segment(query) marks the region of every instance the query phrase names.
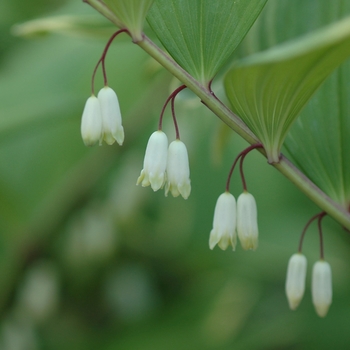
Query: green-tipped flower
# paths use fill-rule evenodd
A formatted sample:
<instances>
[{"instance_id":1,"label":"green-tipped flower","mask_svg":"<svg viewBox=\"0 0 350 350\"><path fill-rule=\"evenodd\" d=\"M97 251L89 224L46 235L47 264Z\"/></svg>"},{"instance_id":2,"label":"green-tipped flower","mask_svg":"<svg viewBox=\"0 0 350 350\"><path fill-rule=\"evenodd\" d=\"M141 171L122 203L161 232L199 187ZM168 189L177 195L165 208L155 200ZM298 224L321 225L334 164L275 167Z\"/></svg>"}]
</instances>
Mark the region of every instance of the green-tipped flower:
<instances>
[{"instance_id":1,"label":"green-tipped flower","mask_svg":"<svg viewBox=\"0 0 350 350\"><path fill-rule=\"evenodd\" d=\"M164 186L166 179L167 156L168 150L168 140L166 135L163 131L159 130L151 135L148 142L145 155L143 168L140 175L137 180L137 185L141 183L143 187L149 186L150 185L155 192Z\"/></svg>"},{"instance_id":2,"label":"green-tipped flower","mask_svg":"<svg viewBox=\"0 0 350 350\"><path fill-rule=\"evenodd\" d=\"M184 199L187 199L189 196L191 191L190 176L189 163L187 150L185 144L181 141L177 139L170 144L168 149L167 170L167 181L165 189L165 195L167 196L169 190L175 198L181 194Z\"/></svg>"},{"instance_id":3,"label":"green-tipped flower","mask_svg":"<svg viewBox=\"0 0 350 350\"><path fill-rule=\"evenodd\" d=\"M97 142L101 141L102 133L102 118L100 105L99 100L93 94L86 102L83 113L81 123L81 133L83 141L86 146L94 146Z\"/></svg>"},{"instance_id":4,"label":"green-tipped flower","mask_svg":"<svg viewBox=\"0 0 350 350\"><path fill-rule=\"evenodd\" d=\"M332 276L330 264L323 260L320 260L314 264L312 274L312 298L315 309L317 313L320 317L325 317L332 302Z\"/></svg>"},{"instance_id":5,"label":"green-tipped flower","mask_svg":"<svg viewBox=\"0 0 350 350\"><path fill-rule=\"evenodd\" d=\"M239 239L241 243L242 248L246 250L256 250L258 243L258 235L257 214L257 210L256 203L254 198L251 194L247 192L243 192L237 199L237 231Z\"/></svg>"},{"instance_id":6,"label":"green-tipped flower","mask_svg":"<svg viewBox=\"0 0 350 350\"><path fill-rule=\"evenodd\" d=\"M214 248L217 243L222 250L226 250L229 245L235 250L237 240L236 229L236 201L233 195L229 192L225 192L220 195L216 203L213 224L213 228L210 233L209 244L210 249Z\"/></svg>"},{"instance_id":7,"label":"green-tipped flower","mask_svg":"<svg viewBox=\"0 0 350 350\"><path fill-rule=\"evenodd\" d=\"M119 104L117 96L113 89L107 86L106 86L100 90L98 94L98 100L100 104L101 111L102 117L102 138L107 144L112 145L116 140L119 145L122 145L124 140L124 132Z\"/></svg>"},{"instance_id":8,"label":"green-tipped flower","mask_svg":"<svg viewBox=\"0 0 350 350\"><path fill-rule=\"evenodd\" d=\"M303 297L305 289L305 281L306 277L307 261L305 256L300 253L296 253L298 254L293 254L288 263L286 283L285 288L289 306L291 310L295 310L300 303Z\"/></svg>"}]
</instances>

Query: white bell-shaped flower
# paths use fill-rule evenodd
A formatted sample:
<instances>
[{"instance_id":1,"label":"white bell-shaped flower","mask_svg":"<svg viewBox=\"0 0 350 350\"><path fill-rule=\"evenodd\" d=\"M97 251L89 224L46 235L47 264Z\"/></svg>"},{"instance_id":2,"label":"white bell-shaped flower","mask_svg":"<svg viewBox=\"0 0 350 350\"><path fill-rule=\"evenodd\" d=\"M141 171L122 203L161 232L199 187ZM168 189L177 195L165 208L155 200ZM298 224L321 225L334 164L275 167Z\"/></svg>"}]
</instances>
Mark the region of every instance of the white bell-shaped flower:
<instances>
[{"instance_id":1,"label":"white bell-shaped flower","mask_svg":"<svg viewBox=\"0 0 350 350\"><path fill-rule=\"evenodd\" d=\"M119 145L122 145L124 140L124 132L119 104L117 96L113 89L107 86L106 86L100 90L98 94L98 99L100 103L102 116L102 125L103 139L107 144L112 145L116 140Z\"/></svg>"},{"instance_id":2,"label":"white bell-shaped flower","mask_svg":"<svg viewBox=\"0 0 350 350\"><path fill-rule=\"evenodd\" d=\"M317 313L320 317L325 317L332 302L332 277L331 268L328 262L321 260L314 264L312 274L312 298L315 309Z\"/></svg>"},{"instance_id":3,"label":"white bell-shaped flower","mask_svg":"<svg viewBox=\"0 0 350 350\"><path fill-rule=\"evenodd\" d=\"M165 195L167 196L169 190L175 198L181 194L184 199L187 199L189 196L191 191L189 163L187 150L185 144L181 141L177 139L170 144L168 149L167 172L167 181L165 189Z\"/></svg>"},{"instance_id":4,"label":"white bell-shaped flower","mask_svg":"<svg viewBox=\"0 0 350 350\"><path fill-rule=\"evenodd\" d=\"M92 95L86 102L83 113L81 123L81 133L83 141L86 146L92 146L101 140L102 134L102 118L100 104L98 99L96 96Z\"/></svg>"},{"instance_id":5,"label":"white bell-shaped flower","mask_svg":"<svg viewBox=\"0 0 350 350\"><path fill-rule=\"evenodd\" d=\"M233 195L227 191L220 195L216 203L214 214L213 224L213 228L210 233L209 244L210 249L214 248L217 243L222 250L226 250L229 245L231 245L234 251L236 246L237 241L236 226L236 201Z\"/></svg>"},{"instance_id":6,"label":"white bell-shaped flower","mask_svg":"<svg viewBox=\"0 0 350 350\"><path fill-rule=\"evenodd\" d=\"M156 191L163 187L165 183L166 179L167 156L168 152L168 140L166 135L163 131L159 130L153 133L150 137L147 145L146 150L144 161L143 168L140 175L137 180L137 185L141 183L143 187L151 185L152 189Z\"/></svg>"},{"instance_id":7,"label":"white bell-shaped flower","mask_svg":"<svg viewBox=\"0 0 350 350\"><path fill-rule=\"evenodd\" d=\"M59 298L59 281L57 269L47 261L37 262L36 264L29 269L25 275L21 285L18 291L17 308L19 309L20 313L25 315L30 319L39 323L50 319L58 308Z\"/></svg>"},{"instance_id":8,"label":"white bell-shaped flower","mask_svg":"<svg viewBox=\"0 0 350 350\"><path fill-rule=\"evenodd\" d=\"M253 196L249 193L245 191L238 197L237 202L237 231L240 242L243 249L248 250L256 250L258 243L258 236L257 213L257 209L255 200Z\"/></svg>"},{"instance_id":9,"label":"white bell-shaped flower","mask_svg":"<svg viewBox=\"0 0 350 350\"><path fill-rule=\"evenodd\" d=\"M300 253L296 253L298 254L293 254L288 263L286 284L285 287L287 297L289 304L290 310L295 310L300 303L303 297L305 289L305 284L307 265L307 260L305 256Z\"/></svg>"}]
</instances>

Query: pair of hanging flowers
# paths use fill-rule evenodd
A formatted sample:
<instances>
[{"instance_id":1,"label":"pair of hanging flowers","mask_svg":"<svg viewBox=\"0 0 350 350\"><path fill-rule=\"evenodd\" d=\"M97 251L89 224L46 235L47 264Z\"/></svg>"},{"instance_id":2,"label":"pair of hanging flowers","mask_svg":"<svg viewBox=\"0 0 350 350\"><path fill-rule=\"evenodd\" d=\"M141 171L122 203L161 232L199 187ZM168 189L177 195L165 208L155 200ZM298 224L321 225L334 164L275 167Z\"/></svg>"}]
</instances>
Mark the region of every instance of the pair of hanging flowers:
<instances>
[{"instance_id":1,"label":"pair of hanging flowers","mask_svg":"<svg viewBox=\"0 0 350 350\"><path fill-rule=\"evenodd\" d=\"M81 125L81 133L85 146L92 146L99 142L100 146L104 140L108 145L112 145L116 140L119 145L122 145L124 140L124 132L119 104L117 96L113 89L107 86L106 86L100 90L97 97L93 94L87 101L84 108Z\"/></svg>"},{"instance_id":2,"label":"pair of hanging flowers","mask_svg":"<svg viewBox=\"0 0 350 350\"><path fill-rule=\"evenodd\" d=\"M233 250L235 250L237 242L237 233L239 238L241 245L244 250L256 250L258 245L257 207L253 195L245 191L238 197L237 204L234 196L230 192L226 191L220 195L217 201L214 213L213 228L210 233L209 244L210 249L214 248L216 244L223 250L226 250L229 245L231 245Z\"/></svg>"},{"instance_id":3,"label":"pair of hanging flowers","mask_svg":"<svg viewBox=\"0 0 350 350\"><path fill-rule=\"evenodd\" d=\"M119 145L122 145L124 141L124 130L122 124L122 120L118 98L114 90L109 87L106 73L105 62L106 55L112 42L116 36L123 32L127 32L127 30L123 29L113 34L107 43L102 55L94 69L91 86L92 95L88 98L83 112L81 124L81 133L83 141L86 146L92 146L99 142L100 146L104 140L108 145L112 145L116 140ZM96 98L94 91L94 81L97 70L101 63L105 86L101 89Z\"/></svg>"},{"instance_id":4,"label":"pair of hanging flowers","mask_svg":"<svg viewBox=\"0 0 350 350\"><path fill-rule=\"evenodd\" d=\"M186 200L189 196L191 191L189 161L187 149L185 145L180 139L180 134L175 113L175 98L186 86L182 85L171 93L165 102L161 112L157 131L150 136L146 149L143 168L137 181L137 185L141 184L143 187L150 186L155 192L165 186L165 197L169 192L175 197L181 196ZM176 139L168 145L168 139L166 135L162 130L162 125L164 113L167 106L170 101L172 114L176 135Z\"/></svg>"},{"instance_id":5,"label":"pair of hanging flowers","mask_svg":"<svg viewBox=\"0 0 350 350\"><path fill-rule=\"evenodd\" d=\"M166 135L161 129L152 134L147 144L143 168L137 181L137 185L140 184L144 187L149 186L155 191L159 190L165 186L165 194L167 197L169 190L174 197L181 195L186 200L189 196L191 191L189 163L187 150L185 145L181 140L177 139L170 144L168 149L168 139Z\"/></svg>"},{"instance_id":6,"label":"pair of hanging flowers","mask_svg":"<svg viewBox=\"0 0 350 350\"><path fill-rule=\"evenodd\" d=\"M317 314L321 317L325 317L332 302L332 276L330 264L324 260L323 241L321 226L322 219L326 214L323 212L312 217L305 227L301 236L298 253L292 255L288 263L286 283L285 289L290 308L294 310L298 307L303 297L305 290L305 284L307 268L307 260L301 251L304 236L309 225L316 219L318 219L318 225L320 241L320 260L314 264L312 272L312 281L311 286L312 300Z\"/></svg>"},{"instance_id":7,"label":"pair of hanging flowers","mask_svg":"<svg viewBox=\"0 0 350 350\"><path fill-rule=\"evenodd\" d=\"M257 208L255 198L247 191L247 187L243 171L243 162L245 157L251 150L262 147L261 143L249 147L240 153L235 160L232 166L227 180L225 192L220 195L216 204L214 213L213 228L210 233L209 244L210 249L213 249L217 244L222 250L226 250L230 244L235 251L237 241L237 234L243 250L256 250L258 245L258 237ZM243 193L238 197L237 204L234 196L229 191L230 181L234 168L240 158L240 171L243 187Z\"/></svg>"}]
</instances>

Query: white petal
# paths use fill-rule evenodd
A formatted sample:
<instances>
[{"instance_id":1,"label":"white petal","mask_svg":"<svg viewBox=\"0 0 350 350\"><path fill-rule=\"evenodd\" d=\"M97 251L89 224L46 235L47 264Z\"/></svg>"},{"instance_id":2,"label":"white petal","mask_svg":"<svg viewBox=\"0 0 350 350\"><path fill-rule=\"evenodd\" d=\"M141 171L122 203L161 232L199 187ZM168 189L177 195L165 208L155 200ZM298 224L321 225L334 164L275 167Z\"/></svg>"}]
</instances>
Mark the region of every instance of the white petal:
<instances>
[{"instance_id":1,"label":"white petal","mask_svg":"<svg viewBox=\"0 0 350 350\"><path fill-rule=\"evenodd\" d=\"M82 117L81 126L81 133L83 141L86 146L92 146L99 142L101 138L102 134L102 120L100 104L98 99L94 96L89 97L85 105Z\"/></svg>"},{"instance_id":2,"label":"white petal","mask_svg":"<svg viewBox=\"0 0 350 350\"><path fill-rule=\"evenodd\" d=\"M167 171L167 181L165 189L165 195L167 196L169 190L175 198L181 194L184 199L188 198L191 192L189 163L187 150L185 144L179 140L174 140L169 146L168 152Z\"/></svg>"},{"instance_id":3,"label":"white petal","mask_svg":"<svg viewBox=\"0 0 350 350\"><path fill-rule=\"evenodd\" d=\"M117 96L113 89L107 86L106 86L100 90L98 94L98 98L100 102L101 108L102 118L103 134L103 138L106 143L110 145L117 141L118 145L122 145L124 140L124 132L119 104Z\"/></svg>"},{"instance_id":4,"label":"white petal","mask_svg":"<svg viewBox=\"0 0 350 350\"><path fill-rule=\"evenodd\" d=\"M287 276L285 290L286 288L286 294L288 299L289 305L292 310L296 309L300 303L303 297L305 289L305 281L306 277L307 261L305 256L300 253L292 255L289 261L287 271Z\"/></svg>"},{"instance_id":5,"label":"white petal","mask_svg":"<svg viewBox=\"0 0 350 350\"><path fill-rule=\"evenodd\" d=\"M332 276L330 264L325 261L321 260L314 264L313 268L312 277L312 298L317 314L321 317L325 317L332 302Z\"/></svg>"},{"instance_id":6,"label":"white petal","mask_svg":"<svg viewBox=\"0 0 350 350\"><path fill-rule=\"evenodd\" d=\"M146 150L144 161L144 166L139 177L137 181L137 185L141 183L143 187L151 185L152 189L156 191L161 188L164 184L166 180L166 168L167 164L168 144L168 140L166 134L160 130L154 132L149 139Z\"/></svg>"},{"instance_id":7,"label":"white petal","mask_svg":"<svg viewBox=\"0 0 350 350\"><path fill-rule=\"evenodd\" d=\"M231 245L234 251L235 249L237 239L236 232L236 202L234 196L228 192L226 192L220 195L216 203L214 214L213 224L213 228L210 233L209 244L210 249L214 248L217 243L222 250L226 250L229 245Z\"/></svg>"},{"instance_id":8,"label":"white petal","mask_svg":"<svg viewBox=\"0 0 350 350\"><path fill-rule=\"evenodd\" d=\"M243 249L248 250L256 250L258 243L258 236L257 213L257 209L255 200L253 196L248 192L244 192L238 197L237 202L237 232Z\"/></svg>"}]
</instances>

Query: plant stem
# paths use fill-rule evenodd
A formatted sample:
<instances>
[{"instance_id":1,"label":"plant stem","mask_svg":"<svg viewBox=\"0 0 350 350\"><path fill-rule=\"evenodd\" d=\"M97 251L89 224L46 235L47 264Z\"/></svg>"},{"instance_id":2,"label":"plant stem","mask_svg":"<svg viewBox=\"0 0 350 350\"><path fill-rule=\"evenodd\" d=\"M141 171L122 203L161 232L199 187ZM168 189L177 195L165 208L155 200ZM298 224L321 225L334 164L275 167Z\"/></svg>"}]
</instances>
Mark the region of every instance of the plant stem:
<instances>
[{"instance_id":1,"label":"plant stem","mask_svg":"<svg viewBox=\"0 0 350 350\"><path fill-rule=\"evenodd\" d=\"M178 126L175 113L175 96L174 96L171 101L171 109L173 121L176 135L176 139L179 140L180 140L180 135Z\"/></svg>"},{"instance_id":2,"label":"plant stem","mask_svg":"<svg viewBox=\"0 0 350 350\"><path fill-rule=\"evenodd\" d=\"M243 171L243 162L246 155L254 149L263 148L263 145L259 143L259 144L252 145L248 147L239 153L235 159L230 169L226 184L226 192L229 192L231 178L235 167L239 159L240 157L241 159L240 167L240 171L242 182L243 190L246 191L247 189L246 183Z\"/></svg>"},{"instance_id":3,"label":"plant stem","mask_svg":"<svg viewBox=\"0 0 350 350\"><path fill-rule=\"evenodd\" d=\"M321 225L322 220L326 214L327 213L323 213L325 212L321 213L318 219L318 228L319 232L320 248L320 259L323 260L324 260L324 249L323 238L322 227L322 223Z\"/></svg>"},{"instance_id":4,"label":"plant stem","mask_svg":"<svg viewBox=\"0 0 350 350\"><path fill-rule=\"evenodd\" d=\"M106 72L105 63L105 59L109 48L116 36L123 32L129 32L125 29L121 29L114 33L109 40L106 45L101 57L97 63L94 69L92 77L92 81L91 85L92 95L95 95L94 84L96 73L99 66L102 62L102 68L104 80L104 85L107 86L108 84L107 76Z\"/></svg>"},{"instance_id":5,"label":"plant stem","mask_svg":"<svg viewBox=\"0 0 350 350\"><path fill-rule=\"evenodd\" d=\"M302 247L305 235L308 228L312 222L316 219L318 219L318 224L320 239L320 253L322 260L323 258L323 244L322 233L320 223L321 225L321 219L327 214L324 212L320 212L322 213L319 213L310 218L308 222L306 224L302 232L299 243L298 250L299 253L302 253Z\"/></svg>"},{"instance_id":6,"label":"plant stem","mask_svg":"<svg viewBox=\"0 0 350 350\"><path fill-rule=\"evenodd\" d=\"M338 203L334 201L329 197L320 189L305 175L293 164L283 155L281 155L280 162L272 165L277 169L294 184L316 204L324 211L330 216L332 217L347 229L350 229L350 213L343 207Z\"/></svg>"},{"instance_id":7,"label":"plant stem","mask_svg":"<svg viewBox=\"0 0 350 350\"><path fill-rule=\"evenodd\" d=\"M159 130L162 130L162 123L165 110L170 100L175 99L176 95L184 89L186 88L186 85L182 85L171 93L165 102L162 109L160 116L158 127ZM174 118L174 115L173 116Z\"/></svg>"},{"instance_id":8,"label":"plant stem","mask_svg":"<svg viewBox=\"0 0 350 350\"><path fill-rule=\"evenodd\" d=\"M143 40L136 43L139 46L197 95L206 106L233 130L252 145L260 142L238 116L236 115L211 93L209 89L196 80L176 63L170 56L163 51L144 34ZM271 164L292 182L318 206L346 228L350 230L350 213L344 208L329 197L314 184L283 155L281 154L279 163ZM88 3L103 15L117 25L119 21L115 15L99 0L84 0ZM266 152L262 149L258 150L266 157Z\"/></svg>"}]
</instances>

